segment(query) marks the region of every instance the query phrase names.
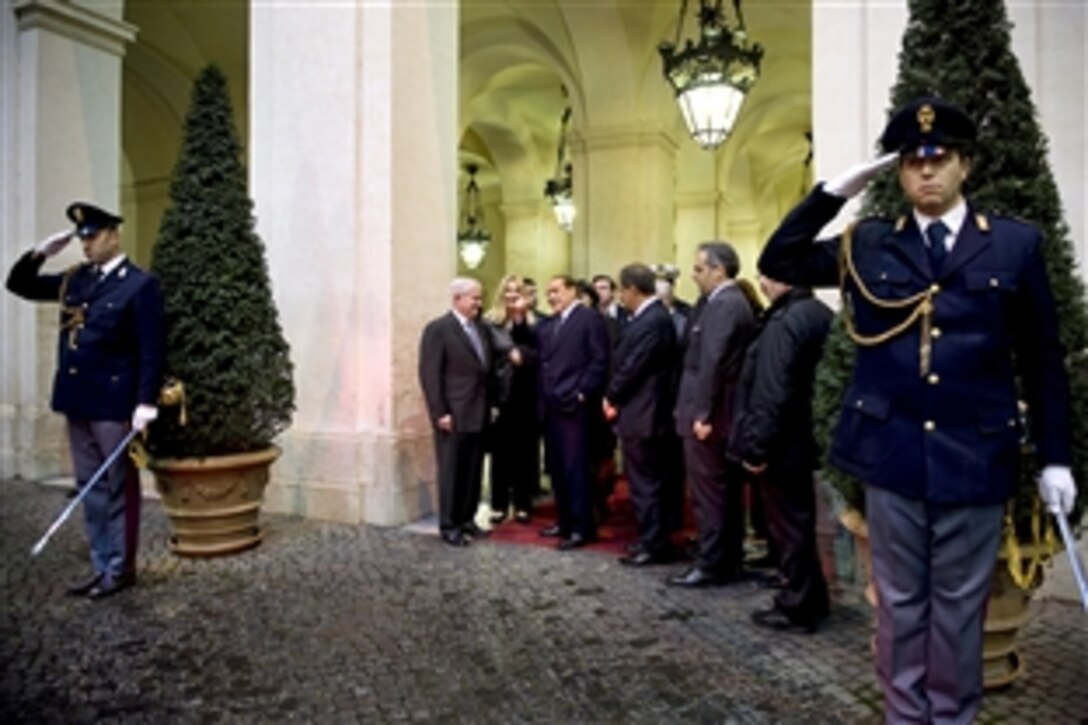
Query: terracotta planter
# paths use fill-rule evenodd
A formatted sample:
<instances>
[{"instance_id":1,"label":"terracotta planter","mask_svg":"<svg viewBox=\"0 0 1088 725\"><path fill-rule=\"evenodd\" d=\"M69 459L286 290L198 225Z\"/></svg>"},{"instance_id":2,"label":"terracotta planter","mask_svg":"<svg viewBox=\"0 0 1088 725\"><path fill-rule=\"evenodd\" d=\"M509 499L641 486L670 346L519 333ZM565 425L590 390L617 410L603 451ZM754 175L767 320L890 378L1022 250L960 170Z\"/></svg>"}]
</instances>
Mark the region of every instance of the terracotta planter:
<instances>
[{"instance_id":1,"label":"terracotta planter","mask_svg":"<svg viewBox=\"0 0 1088 725\"><path fill-rule=\"evenodd\" d=\"M1002 688L1011 684L1023 673L1024 668L1022 660L1016 649L1016 636L1028 619L1028 606L1035 588L1023 590L1014 583L1008 571L1007 560L1002 549L997 559L992 579L984 627L983 650L983 667L984 687L989 690ZM872 578L872 564L867 525L863 516L856 509L846 508L840 515L840 522L855 538L857 556L862 561L866 577L865 598L875 608L878 603L878 597ZM875 652L875 634L870 641Z\"/></svg>"},{"instance_id":2,"label":"terracotta planter","mask_svg":"<svg viewBox=\"0 0 1088 725\"><path fill-rule=\"evenodd\" d=\"M170 541L171 551L182 556L212 557L239 552L256 546L260 541L259 511L271 465L282 451L274 446L261 451L196 459L158 459L150 462L149 467L152 471L173 531Z\"/></svg>"}]
</instances>

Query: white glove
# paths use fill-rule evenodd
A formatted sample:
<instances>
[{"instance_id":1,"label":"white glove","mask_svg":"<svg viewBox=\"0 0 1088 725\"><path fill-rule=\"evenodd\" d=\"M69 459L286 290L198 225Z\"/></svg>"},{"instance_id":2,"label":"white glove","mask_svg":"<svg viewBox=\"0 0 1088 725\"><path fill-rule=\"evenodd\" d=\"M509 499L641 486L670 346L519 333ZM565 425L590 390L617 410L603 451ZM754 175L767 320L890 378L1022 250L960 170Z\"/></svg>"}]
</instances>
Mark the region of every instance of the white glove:
<instances>
[{"instance_id":1,"label":"white glove","mask_svg":"<svg viewBox=\"0 0 1088 725\"><path fill-rule=\"evenodd\" d=\"M46 257L50 257L61 251L69 242L74 235L73 230L69 229L54 234L48 237L37 244L35 248L36 252Z\"/></svg>"},{"instance_id":2,"label":"white glove","mask_svg":"<svg viewBox=\"0 0 1088 725\"><path fill-rule=\"evenodd\" d=\"M883 171L895 164L899 156L899 152L892 152L867 162L857 164L824 184L824 191L835 196L848 199L853 197L863 190L868 183Z\"/></svg>"},{"instance_id":3,"label":"white glove","mask_svg":"<svg viewBox=\"0 0 1088 725\"><path fill-rule=\"evenodd\" d=\"M156 406L144 404L140 404L136 408L133 414L131 424L133 429L139 431L143 431L150 422L154 421L157 417L158 411Z\"/></svg>"},{"instance_id":4,"label":"white glove","mask_svg":"<svg viewBox=\"0 0 1088 725\"><path fill-rule=\"evenodd\" d=\"M1067 514L1071 511L1077 492L1070 468L1065 466L1049 465L1042 470L1038 483L1039 494L1049 512L1053 514Z\"/></svg>"}]
</instances>

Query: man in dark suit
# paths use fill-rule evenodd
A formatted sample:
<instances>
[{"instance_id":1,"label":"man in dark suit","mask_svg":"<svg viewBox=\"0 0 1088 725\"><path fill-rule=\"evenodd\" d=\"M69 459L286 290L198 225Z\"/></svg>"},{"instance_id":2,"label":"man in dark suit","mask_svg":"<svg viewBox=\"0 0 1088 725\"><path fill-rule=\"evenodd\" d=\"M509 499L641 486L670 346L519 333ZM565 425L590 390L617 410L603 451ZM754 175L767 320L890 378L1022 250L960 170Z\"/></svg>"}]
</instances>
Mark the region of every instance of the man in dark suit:
<instances>
[{"instance_id":1,"label":"man in dark suit","mask_svg":"<svg viewBox=\"0 0 1088 725\"><path fill-rule=\"evenodd\" d=\"M621 564L638 567L673 561L665 510L669 485L680 483L669 479L666 439L673 426L672 413L673 405L672 382L675 365L676 334L672 320L663 303L655 295L654 272L643 264L634 264L623 268L619 277L619 300L629 313L628 321L615 353L615 365L603 405L605 417L613 422L621 443L628 483L638 525L640 541L638 550L620 559Z\"/></svg>"},{"instance_id":2,"label":"man in dark suit","mask_svg":"<svg viewBox=\"0 0 1088 725\"><path fill-rule=\"evenodd\" d=\"M752 308L744 294L734 283L741 264L735 250L726 242L706 242L698 246L692 274L702 295L690 319L676 409L677 432L683 439L686 468L690 483L698 530L698 548L695 564L683 573L667 580L671 586L698 587L726 584L741 579L743 572L744 510L742 500L743 477L735 465L728 463L725 454L732 419L735 390L745 350L754 329L755 320Z\"/></svg>"},{"instance_id":3,"label":"man in dark suit","mask_svg":"<svg viewBox=\"0 0 1088 725\"><path fill-rule=\"evenodd\" d=\"M457 278L450 283L451 310L428 324L423 332L419 352L419 378L434 431L438 476L440 536L445 543L457 547L467 546L473 538L485 537L488 532L478 527L474 520L480 499L484 450L484 434L492 414L492 406L497 405L497 358L491 344L491 337L479 318L483 292L478 281L468 278Z\"/></svg>"},{"instance_id":4,"label":"man in dark suit","mask_svg":"<svg viewBox=\"0 0 1088 725\"><path fill-rule=\"evenodd\" d=\"M6 287L18 296L35 301L59 301L61 305L56 374L53 388L52 409L65 415L77 486L83 487L132 429L143 430L157 415L157 401L161 383L164 351L163 304L158 280L130 262L120 249L121 217L79 201L68 206L67 215L76 229L55 234L21 257L10 271ZM82 500L94 574L88 580L70 588L69 594L99 599L119 592L135 583L135 561L139 530L140 490L138 473L128 456L122 456ZM46 259L58 253L74 237L80 238L87 261L59 274L41 274Z\"/></svg>"},{"instance_id":5,"label":"man in dark suit","mask_svg":"<svg viewBox=\"0 0 1088 725\"><path fill-rule=\"evenodd\" d=\"M829 612L830 600L816 547L816 504L813 471L819 467L819 448L813 434L812 405L815 374L834 313L814 296L809 288L796 288L763 275L760 279L761 288L771 304L763 314L761 330L749 346L742 369L736 402L734 426L730 439L730 453L739 460L755 482L767 516L770 534L778 549L778 563L786 584L776 596L772 607L752 613L755 624L777 630L813 632Z\"/></svg>"},{"instance_id":6,"label":"man in dark suit","mask_svg":"<svg viewBox=\"0 0 1088 725\"><path fill-rule=\"evenodd\" d=\"M977 129L964 110L939 98L919 98L895 112L880 139L886 155L818 186L785 220L769 241L759 263L762 272L793 285L831 286L840 282L850 303L846 326L859 349L831 450L831 463L866 482L866 510L878 600L877 671L884 690L886 718L896 722L971 722L979 710L982 693L981 656L984 610L1000 537L1004 504L1017 486L1021 452L1017 381L1031 410L1032 437L1041 466L1040 493L1051 512L1069 512L1076 494L1070 468L1068 383L1039 229L1025 222L976 212L963 196ZM843 235L817 241L817 234L878 172L895 166L911 212L897 221L880 218L862 220Z\"/></svg>"},{"instance_id":7,"label":"man in dark suit","mask_svg":"<svg viewBox=\"0 0 1088 725\"><path fill-rule=\"evenodd\" d=\"M610 345L605 319L595 310L589 309L577 301L577 283L568 276L557 276L548 283L547 296L554 316L539 327L540 366L539 371L541 416L544 422L549 471L558 514L558 523L541 531L542 535L560 537L558 549L565 550L582 547L596 539L596 523L594 519L590 453L588 446L593 416L601 416L601 401L607 378L610 356Z\"/></svg>"}]
</instances>

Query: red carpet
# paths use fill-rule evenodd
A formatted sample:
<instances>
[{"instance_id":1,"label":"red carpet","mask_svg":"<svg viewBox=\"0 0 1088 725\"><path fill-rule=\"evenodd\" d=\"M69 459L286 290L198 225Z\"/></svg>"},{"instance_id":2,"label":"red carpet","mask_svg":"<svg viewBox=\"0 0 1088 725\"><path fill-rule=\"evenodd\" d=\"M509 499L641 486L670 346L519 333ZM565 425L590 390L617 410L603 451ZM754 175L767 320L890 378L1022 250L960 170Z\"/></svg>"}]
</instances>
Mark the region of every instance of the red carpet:
<instances>
[{"instance_id":1,"label":"red carpet","mask_svg":"<svg viewBox=\"0 0 1088 725\"><path fill-rule=\"evenodd\" d=\"M627 544L639 542L634 512L625 479L619 478L608 501L608 516L598 527L598 541L584 548L618 555L625 555ZM552 499L543 499L536 504L530 523L518 523L509 518L503 523L493 526L489 540L494 542L555 548L557 539L539 536L539 531L556 523L555 505ZM677 542L683 541L689 532L678 534Z\"/></svg>"}]
</instances>

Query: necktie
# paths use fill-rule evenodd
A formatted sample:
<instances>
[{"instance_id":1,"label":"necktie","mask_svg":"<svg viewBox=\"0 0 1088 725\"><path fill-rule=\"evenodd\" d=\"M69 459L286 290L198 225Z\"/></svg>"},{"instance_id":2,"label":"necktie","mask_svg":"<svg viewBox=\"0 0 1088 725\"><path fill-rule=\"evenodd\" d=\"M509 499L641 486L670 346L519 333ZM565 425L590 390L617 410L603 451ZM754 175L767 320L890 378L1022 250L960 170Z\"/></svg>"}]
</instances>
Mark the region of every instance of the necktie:
<instances>
[{"instance_id":1,"label":"necktie","mask_svg":"<svg viewBox=\"0 0 1088 725\"><path fill-rule=\"evenodd\" d=\"M468 336L477 356L482 364L485 362L485 356L482 343L475 325L471 321L467 321L464 326L465 331Z\"/></svg>"},{"instance_id":2,"label":"necktie","mask_svg":"<svg viewBox=\"0 0 1088 725\"><path fill-rule=\"evenodd\" d=\"M935 275L940 273L944 261L948 253L945 240L950 230L941 220L930 223L925 232L927 238L928 248L932 270Z\"/></svg>"}]
</instances>

